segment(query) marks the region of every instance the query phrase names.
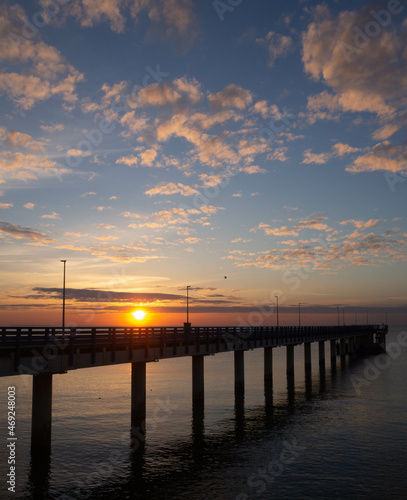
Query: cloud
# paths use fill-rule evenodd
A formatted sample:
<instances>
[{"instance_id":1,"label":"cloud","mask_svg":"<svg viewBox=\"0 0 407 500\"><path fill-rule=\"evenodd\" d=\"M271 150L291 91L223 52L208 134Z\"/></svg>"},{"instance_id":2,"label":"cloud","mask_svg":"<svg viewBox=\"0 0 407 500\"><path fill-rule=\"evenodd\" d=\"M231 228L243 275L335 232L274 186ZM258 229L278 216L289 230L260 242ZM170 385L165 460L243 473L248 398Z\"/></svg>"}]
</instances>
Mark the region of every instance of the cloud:
<instances>
[{"instance_id":1,"label":"cloud","mask_svg":"<svg viewBox=\"0 0 407 500\"><path fill-rule=\"evenodd\" d=\"M84 198L88 196L91 196L96 195L96 192L86 192L82 194L81 197Z\"/></svg>"},{"instance_id":2,"label":"cloud","mask_svg":"<svg viewBox=\"0 0 407 500\"><path fill-rule=\"evenodd\" d=\"M251 104L253 99L252 94L250 91L234 84L231 84L221 91L217 93L208 95L208 100L214 109L231 108L235 108L240 110L244 110L246 108Z\"/></svg>"},{"instance_id":3,"label":"cloud","mask_svg":"<svg viewBox=\"0 0 407 500\"><path fill-rule=\"evenodd\" d=\"M87 157L91 155L92 154L88 151L84 151L79 149L69 149L68 151L67 149L66 155L69 156Z\"/></svg>"},{"instance_id":4,"label":"cloud","mask_svg":"<svg viewBox=\"0 0 407 500\"><path fill-rule=\"evenodd\" d=\"M271 31L263 38L259 38L255 41L267 47L269 55L269 60L268 64L271 68L274 64L275 60L279 57L286 55L292 47L293 43L291 37L283 35Z\"/></svg>"},{"instance_id":5,"label":"cloud","mask_svg":"<svg viewBox=\"0 0 407 500\"><path fill-rule=\"evenodd\" d=\"M13 64L19 63L22 67L21 74L3 71L0 75L0 92L5 94L20 107L25 110L31 109L37 102L49 99L55 95L60 95L65 102L72 104L76 102L77 98L75 91L76 84L83 80L83 75L70 65L56 48L41 41L25 40L12 35L21 32L21 19L26 17L25 11L18 5L3 9L0 15L0 61L7 61Z\"/></svg>"},{"instance_id":6,"label":"cloud","mask_svg":"<svg viewBox=\"0 0 407 500\"><path fill-rule=\"evenodd\" d=\"M313 218L312 217L299 221L294 227L294 229L300 231L304 229L314 229L322 231L331 231L332 229L328 227L328 225L324 222L328 218L324 216L320 214L321 215L318 215Z\"/></svg>"},{"instance_id":7,"label":"cloud","mask_svg":"<svg viewBox=\"0 0 407 500\"><path fill-rule=\"evenodd\" d=\"M353 153L361 151L361 149L356 147L352 147L346 144L340 143L336 143L333 147L334 154L340 157L343 157L344 155Z\"/></svg>"},{"instance_id":8,"label":"cloud","mask_svg":"<svg viewBox=\"0 0 407 500\"><path fill-rule=\"evenodd\" d=\"M46 235L35 231L30 228L19 226L21 225L15 225L4 221L0 221L0 232L11 236L16 239L27 239L33 241L52 242L56 240L50 238Z\"/></svg>"},{"instance_id":9,"label":"cloud","mask_svg":"<svg viewBox=\"0 0 407 500\"><path fill-rule=\"evenodd\" d=\"M267 159L270 160L277 160L283 162L288 161L288 157L286 155L288 148L286 147L279 147L267 155Z\"/></svg>"},{"instance_id":10,"label":"cloud","mask_svg":"<svg viewBox=\"0 0 407 500\"><path fill-rule=\"evenodd\" d=\"M308 276L312 272L318 270L324 272L334 273L351 266L374 266L386 263L407 260L407 239L405 235L398 234L395 229L381 234L364 234L354 233L343 236L340 242L333 242L316 240L303 243L290 240L282 243L288 244L290 248L275 249L252 253L240 251L236 255L231 250L226 258L231 261L238 267L276 268L284 270L283 281L294 284L300 281L304 275Z\"/></svg>"},{"instance_id":11,"label":"cloud","mask_svg":"<svg viewBox=\"0 0 407 500\"><path fill-rule=\"evenodd\" d=\"M121 127L127 128L130 134L124 134L125 136L129 136L132 134L137 134L143 130L146 126L147 122L147 118L143 115L136 115L135 111L130 111L123 116L120 120ZM111 120L107 116L106 119Z\"/></svg>"},{"instance_id":12,"label":"cloud","mask_svg":"<svg viewBox=\"0 0 407 500\"><path fill-rule=\"evenodd\" d=\"M121 8L124 3L124 0L107 0L100 2L89 0L74 0L73 4L70 11L80 22L83 27L91 27L103 21L107 20L110 24L111 30L119 33L123 32L125 27L125 18L121 12Z\"/></svg>"},{"instance_id":13,"label":"cloud","mask_svg":"<svg viewBox=\"0 0 407 500\"><path fill-rule=\"evenodd\" d=\"M29 134L22 133L15 130L11 130L4 136L4 141L5 145L9 147L14 149L23 148L38 152L44 152L44 145L41 141L37 141L32 138Z\"/></svg>"},{"instance_id":14,"label":"cloud","mask_svg":"<svg viewBox=\"0 0 407 500\"><path fill-rule=\"evenodd\" d=\"M259 173L263 174L267 173L267 170L256 165L251 165L243 167L242 167L238 169L240 171L245 173L246 174L259 174Z\"/></svg>"},{"instance_id":15,"label":"cloud","mask_svg":"<svg viewBox=\"0 0 407 500\"><path fill-rule=\"evenodd\" d=\"M199 193L198 191L192 188L181 183L177 183L169 182L168 183L162 182L153 188L145 192L146 195L153 196L158 194L162 195L166 195L179 194L183 196L192 196Z\"/></svg>"},{"instance_id":16,"label":"cloud","mask_svg":"<svg viewBox=\"0 0 407 500\"><path fill-rule=\"evenodd\" d=\"M361 230L367 229L371 229L369 228L375 227L382 222L384 222L384 220L380 219L371 219L367 221L355 220L356 219L352 219L348 220L342 221L339 223L342 225L352 224L358 229L363 229Z\"/></svg>"},{"instance_id":17,"label":"cloud","mask_svg":"<svg viewBox=\"0 0 407 500\"><path fill-rule=\"evenodd\" d=\"M14 207L14 204L12 203L0 203L0 209L8 209Z\"/></svg>"},{"instance_id":18,"label":"cloud","mask_svg":"<svg viewBox=\"0 0 407 500\"><path fill-rule=\"evenodd\" d=\"M252 229L255 230L255 229L259 229L263 230L267 235L281 236L285 236L289 235L294 236L298 236L298 231L291 229L290 229L286 226L281 226L280 228L274 227L275 228L270 227L270 225L264 223L260 223L257 228Z\"/></svg>"},{"instance_id":19,"label":"cloud","mask_svg":"<svg viewBox=\"0 0 407 500\"><path fill-rule=\"evenodd\" d=\"M61 123L56 123L58 124L44 125L40 125L40 128L45 131L51 133L58 131L62 131L65 129L65 125Z\"/></svg>"},{"instance_id":20,"label":"cloud","mask_svg":"<svg viewBox=\"0 0 407 500\"><path fill-rule=\"evenodd\" d=\"M204 174L200 174L199 177L202 182L202 188L214 187L219 185L225 182L225 177L220 174L210 174L212 175Z\"/></svg>"},{"instance_id":21,"label":"cloud","mask_svg":"<svg viewBox=\"0 0 407 500\"><path fill-rule=\"evenodd\" d=\"M258 101L252 106L250 110L252 113L256 113L260 114L265 119L270 118L274 118L277 120L281 119L282 115L277 105L274 104L269 106L266 100L261 100L263 101Z\"/></svg>"},{"instance_id":22,"label":"cloud","mask_svg":"<svg viewBox=\"0 0 407 500\"><path fill-rule=\"evenodd\" d=\"M346 155L358 152L363 151L363 149L351 146L346 144L340 143L336 143L333 147L331 152L327 152L318 154L312 153L310 148L304 151L304 158L302 162L304 164L325 164L331 159L335 157L342 157Z\"/></svg>"},{"instance_id":23,"label":"cloud","mask_svg":"<svg viewBox=\"0 0 407 500\"><path fill-rule=\"evenodd\" d=\"M144 10L148 10L148 17L152 22L157 24L161 37L170 37L175 34L179 36L184 41L192 41L198 34L196 14L194 8L194 2L191 0L135 0L131 7L131 15L136 20L140 12Z\"/></svg>"},{"instance_id":24,"label":"cloud","mask_svg":"<svg viewBox=\"0 0 407 500\"><path fill-rule=\"evenodd\" d=\"M154 83L140 90L138 93L137 103L141 106L151 106L162 107L172 105L181 99L181 95L170 85L167 83Z\"/></svg>"},{"instance_id":25,"label":"cloud","mask_svg":"<svg viewBox=\"0 0 407 500\"><path fill-rule=\"evenodd\" d=\"M130 2L126 0L106 0L102 1L88 0L74 0L67 11L68 15L75 16L83 27L90 27L103 22L108 22L112 31L122 34L126 29L126 20L132 18L136 24L139 16L145 12L151 24L149 37L153 38L159 35L166 38L176 35L184 40L191 40L197 35L196 22L196 17L192 0L134 0Z\"/></svg>"},{"instance_id":26,"label":"cloud","mask_svg":"<svg viewBox=\"0 0 407 500\"><path fill-rule=\"evenodd\" d=\"M250 167L246 172L260 173L265 172L254 165L254 156L270 152L271 146L266 140L252 141L253 129L261 119L271 114L278 119L282 117L276 105L269 106L265 100L249 109L253 99L250 91L232 83L216 94L209 94L202 89L199 81L185 77L149 85L132 93L132 97L125 102L129 106L140 110L130 110L121 117L113 108L120 103L122 95L130 85L124 81L113 85L104 84L101 89L104 94L99 105L107 120L118 121L123 128L120 136L131 138L136 134L138 143L144 142L150 146L145 151L140 147L134 148L137 154L120 157L116 162L132 166L141 165L158 167L167 166L174 166L188 175L194 162L217 168L240 169ZM163 156L161 162L151 158L155 155L152 149L159 153L161 149L161 144L173 138L183 139L191 146L187 152L187 161ZM245 119L250 114L250 126L246 119L245 127L238 130L228 126L228 122L236 123ZM158 114L149 108L158 108L169 109ZM285 157L281 148L279 158ZM202 100L205 93L209 99Z\"/></svg>"},{"instance_id":27,"label":"cloud","mask_svg":"<svg viewBox=\"0 0 407 500\"><path fill-rule=\"evenodd\" d=\"M370 152L355 159L353 163L346 168L347 171L353 173L380 171L387 171L395 173L403 171L407 171L407 153L404 146L391 144L388 140L375 145Z\"/></svg>"},{"instance_id":28,"label":"cloud","mask_svg":"<svg viewBox=\"0 0 407 500\"><path fill-rule=\"evenodd\" d=\"M366 5L361 10L343 11L336 17L331 14L326 4L316 6L313 12L313 20L302 36L304 70L315 80L320 80L331 89L333 93L324 92L308 99L308 109L311 113L311 123L318 119L333 119L343 112L371 112L384 122L392 121L405 104L405 89L407 82L407 65L403 63L405 55L406 34L392 22L391 29L381 29L377 36L358 36L357 31L366 26L373 20L371 5ZM383 134L389 133L391 129L387 128Z\"/></svg>"},{"instance_id":29,"label":"cloud","mask_svg":"<svg viewBox=\"0 0 407 500\"><path fill-rule=\"evenodd\" d=\"M157 156L157 151L154 149L148 149L140 153L141 162L141 165L150 167L154 165L153 164Z\"/></svg>"},{"instance_id":30,"label":"cloud","mask_svg":"<svg viewBox=\"0 0 407 500\"><path fill-rule=\"evenodd\" d=\"M400 128L400 124L392 123L391 124L387 124L377 130L372 134L372 139L381 141L387 139L396 133Z\"/></svg>"},{"instance_id":31,"label":"cloud","mask_svg":"<svg viewBox=\"0 0 407 500\"><path fill-rule=\"evenodd\" d=\"M320 214L315 215L315 216L300 220L291 228L286 226L276 227L271 227L269 224L261 223L255 228L250 231L255 231L259 229L263 230L265 234L269 235L280 236L298 236L300 231L307 229L314 229L320 231L326 231L328 232L333 230L324 222L328 219L324 215Z\"/></svg>"},{"instance_id":32,"label":"cloud","mask_svg":"<svg viewBox=\"0 0 407 500\"><path fill-rule=\"evenodd\" d=\"M129 227L134 228L164 229L166 231L175 231L177 234L188 235L195 231L191 228L194 224L209 225L208 218L224 208L210 205L203 205L199 210L195 208L173 208L157 212L147 215L130 212L125 212L121 214L124 217L137 220L137 222L129 225Z\"/></svg>"},{"instance_id":33,"label":"cloud","mask_svg":"<svg viewBox=\"0 0 407 500\"><path fill-rule=\"evenodd\" d=\"M311 152L311 149L308 149L304 151L304 158L302 162L304 164L324 164L331 158L331 154L329 153L324 153L316 154Z\"/></svg>"},{"instance_id":34,"label":"cloud","mask_svg":"<svg viewBox=\"0 0 407 500\"><path fill-rule=\"evenodd\" d=\"M52 214L45 214L40 217L43 219L61 219L60 215L57 213L55 212L50 213Z\"/></svg>"},{"instance_id":35,"label":"cloud","mask_svg":"<svg viewBox=\"0 0 407 500\"><path fill-rule=\"evenodd\" d=\"M154 293L144 292L120 292L96 289L85 289L65 288L65 295L67 300L72 300L76 302L102 302L130 303L139 302L148 303L174 301L185 299L184 295L163 293L153 292ZM27 295L21 298L30 299L55 299L60 300L62 297L62 288L57 288L36 287L32 290L37 293Z\"/></svg>"},{"instance_id":36,"label":"cloud","mask_svg":"<svg viewBox=\"0 0 407 500\"><path fill-rule=\"evenodd\" d=\"M27 153L21 153L19 152L13 153L9 151L0 152L0 169L6 177L21 179L25 181L38 179L39 177L60 176L64 174L72 174L71 170L60 166L55 162L43 156L39 156Z\"/></svg>"},{"instance_id":37,"label":"cloud","mask_svg":"<svg viewBox=\"0 0 407 500\"><path fill-rule=\"evenodd\" d=\"M31 210L35 208L35 204L33 203L27 203L23 206L27 209Z\"/></svg>"},{"instance_id":38,"label":"cloud","mask_svg":"<svg viewBox=\"0 0 407 500\"><path fill-rule=\"evenodd\" d=\"M128 166L136 166L138 163L138 159L136 156L132 155L131 155L127 157L124 156L117 159L115 163L118 164L124 164Z\"/></svg>"}]
</instances>

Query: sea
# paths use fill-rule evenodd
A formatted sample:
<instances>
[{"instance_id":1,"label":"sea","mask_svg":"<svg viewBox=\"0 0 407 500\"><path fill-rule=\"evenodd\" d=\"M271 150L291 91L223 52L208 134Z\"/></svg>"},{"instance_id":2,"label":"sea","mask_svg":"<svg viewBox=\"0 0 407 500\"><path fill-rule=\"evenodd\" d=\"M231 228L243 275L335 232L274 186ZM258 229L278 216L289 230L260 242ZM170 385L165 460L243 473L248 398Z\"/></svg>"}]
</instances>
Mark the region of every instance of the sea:
<instances>
[{"instance_id":1,"label":"sea","mask_svg":"<svg viewBox=\"0 0 407 500\"><path fill-rule=\"evenodd\" d=\"M32 376L28 375L0 378L0 385L0 498L55 500L115 499L237 500L260 499L407 499L407 327L390 327L387 339L387 353L362 359L338 358L332 367L326 341L326 370L319 368L317 344L312 344L312 373L305 373L303 345L295 348L295 379L286 376L286 348L273 349L273 387L264 388L263 349L245 351L245 395L234 392L234 356L232 352L205 357L205 400L203 408L192 408L192 363L190 357L163 360L147 364L147 411L145 444L135 436L130 437L130 364L75 370L53 376L52 454L48 459L31 462L30 452ZM16 492L8 492L7 395L9 386L16 387Z\"/></svg>"}]
</instances>

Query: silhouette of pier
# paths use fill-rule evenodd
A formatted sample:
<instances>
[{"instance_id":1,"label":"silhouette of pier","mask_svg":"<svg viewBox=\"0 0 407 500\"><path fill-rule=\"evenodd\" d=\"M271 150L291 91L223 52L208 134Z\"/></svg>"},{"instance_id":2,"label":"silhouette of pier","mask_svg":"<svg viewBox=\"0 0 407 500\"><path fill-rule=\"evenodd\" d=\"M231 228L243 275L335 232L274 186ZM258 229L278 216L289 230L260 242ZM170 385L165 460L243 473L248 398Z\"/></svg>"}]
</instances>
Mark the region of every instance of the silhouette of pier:
<instances>
[{"instance_id":1,"label":"silhouette of pier","mask_svg":"<svg viewBox=\"0 0 407 500\"><path fill-rule=\"evenodd\" d=\"M49 454L51 447L52 397L52 374L59 374L78 369L126 363L132 363L131 380L131 427L144 435L146 424L146 363L168 358L192 356L192 395L193 409L204 407L204 356L225 352L234 352L235 395L244 394L244 352L251 349L264 348L264 380L266 391L272 391L273 369L273 348L286 347L286 372L289 379L294 379L294 347L304 344L304 367L307 374L311 371L311 343L318 342L319 366L325 368L325 342L329 342L331 365L336 367L336 356L354 355L360 351L379 346L385 351L388 325L310 326L288 327L192 327L188 322L182 327L0 327L0 376L8 376L29 374L33 376L31 453Z\"/></svg>"}]
</instances>

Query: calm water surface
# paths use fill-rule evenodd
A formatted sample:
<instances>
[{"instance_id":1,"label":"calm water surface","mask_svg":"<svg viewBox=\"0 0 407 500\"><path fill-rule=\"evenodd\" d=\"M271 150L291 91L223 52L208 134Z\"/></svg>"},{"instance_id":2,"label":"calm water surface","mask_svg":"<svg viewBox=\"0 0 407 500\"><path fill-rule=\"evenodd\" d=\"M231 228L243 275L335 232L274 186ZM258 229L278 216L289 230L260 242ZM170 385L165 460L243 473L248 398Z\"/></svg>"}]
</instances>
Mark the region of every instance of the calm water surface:
<instances>
[{"instance_id":1,"label":"calm water surface","mask_svg":"<svg viewBox=\"0 0 407 500\"><path fill-rule=\"evenodd\" d=\"M338 357L336 370L331 370L328 347L326 342L326 373L319 372L316 343L312 345L313 369L311 377L304 377L302 345L295 349L295 383L288 382L285 373L285 348L274 349L274 382L272 395L265 400L263 377L263 349L245 352L245 398L234 399L233 352L205 357L205 413L192 411L191 358L182 358L151 363L147 367L147 440L144 449L130 450L130 365L85 369L54 376L52 454L49 464L30 464L31 376L0 378L1 401L0 426L3 445L0 451L0 497L20 499L199 499L245 500L250 499L403 499L407 498L407 406L406 389L407 346L399 347L393 359L382 358L381 369L367 371L366 361L358 360L341 364ZM6 397L9 384L17 387L17 493L8 495L6 481ZM407 329L391 328L387 343L396 342L398 334Z\"/></svg>"}]
</instances>

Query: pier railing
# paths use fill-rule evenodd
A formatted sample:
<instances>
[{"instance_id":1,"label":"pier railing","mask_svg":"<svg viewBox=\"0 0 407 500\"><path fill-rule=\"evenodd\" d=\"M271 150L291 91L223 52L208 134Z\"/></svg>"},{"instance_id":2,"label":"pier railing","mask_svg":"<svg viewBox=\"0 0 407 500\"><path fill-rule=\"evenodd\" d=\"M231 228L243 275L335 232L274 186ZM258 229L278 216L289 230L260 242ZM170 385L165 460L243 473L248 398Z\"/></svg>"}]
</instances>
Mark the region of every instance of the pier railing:
<instances>
[{"instance_id":1,"label":"pier railing","mask_svg":"<svg viewBox=\"0 0 407 500\"><path fill-rule=\"evenodd\" d=\"M89 355L89 365L95 365L98 353L104 352L104 357L108 363L132 362L136 352L144 351L146 359L150 359L152 349L156 358L161 358L220 352L227 350L248 349L267 346L274 347L345 338L351 336L376 335L386 327L376 325L345 325L341 326L306 326L298 327L292 326L272 327L268 326L250 327L230 327L226 326L210 327L109 327L4 327L0 327L0 357L13 355L14 372L18 369L22 357L29 358L35 356L42 349L42 355L46 360L55 357L55 352L67 357L67 367L73 366L75 358L78 352ZM121 354L119 360L116 356L117 352ZM123 359L124 350L126 354Z\"/></svg>"}]
</instances>

